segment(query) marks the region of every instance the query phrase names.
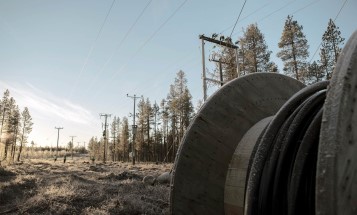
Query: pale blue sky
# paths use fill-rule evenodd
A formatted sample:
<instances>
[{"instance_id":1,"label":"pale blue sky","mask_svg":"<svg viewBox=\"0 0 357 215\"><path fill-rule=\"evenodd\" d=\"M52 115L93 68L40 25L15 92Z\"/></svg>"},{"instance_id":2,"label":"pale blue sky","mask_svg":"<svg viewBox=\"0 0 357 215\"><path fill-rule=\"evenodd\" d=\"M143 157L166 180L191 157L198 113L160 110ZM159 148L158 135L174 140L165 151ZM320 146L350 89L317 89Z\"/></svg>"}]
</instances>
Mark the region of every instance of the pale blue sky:
<instances>
[{"instance_id":1,"label":"pale blue sky","mask_svg":"<svg viewBox=\"0 0 357 215\"><path fill-rule=\"evenodd\" d=\"M69 135L76 135L74 143L86 141L92 136L100 136L102 127L99 113L109 113L120 117L127 116L133 107L133 100L126 97L126 93L140 95L158 102L166 96L177 72L181 69L186 73L194 105L202 97L201 58L199 34L223 33L229 35L245 0L227 0L223 1L203 0L179 0L175 1L163 0L152 0L149 5L147 0L116 0L101 31L101 27L112 4L113 0L0 0L0 86L1 94L7 87L21 108L28 106L33 117L34 127L30 139L41 145L55 145L57 136L56 126L64 127L60 135L60 144L64 145L70 141ZM234 33L233 40L242 35L242 28L252 23L256 23L264 34L269 48L273 52L271 56L282 70L282 62L276 58L277 47L287 15L293 14L295 19L302 25L310 46L310 57L316 51L330 18L334 19L345 0L248 0ZM355 12L357 8L357 0L348 0L336 21L337 25L346 39L357 29ZM134 26L135 21L147 4L147 8ZM206 58L209 54L210 45L206 45ZM207 61L207 67L212 69L212 65ZM125 37L132 25L133 27L126 38Z\"/></svg>"}]
</instances>

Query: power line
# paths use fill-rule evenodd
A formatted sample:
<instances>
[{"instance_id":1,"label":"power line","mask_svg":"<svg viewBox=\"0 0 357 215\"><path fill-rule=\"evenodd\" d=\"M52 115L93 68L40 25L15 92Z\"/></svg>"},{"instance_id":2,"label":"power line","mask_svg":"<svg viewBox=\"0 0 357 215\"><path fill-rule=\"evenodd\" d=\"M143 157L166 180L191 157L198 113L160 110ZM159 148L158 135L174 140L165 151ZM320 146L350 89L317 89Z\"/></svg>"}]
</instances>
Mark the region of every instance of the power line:
<instances>
[{"instance_id":1,"label":"power line","mask_svg":"<svg viewBox=\"0 0 357 215\"><path fill-rule=\"evenodd\" d=\"M182 4L177 7L175 11L163 22L149 38L143 43L140 47L130 58L127 63L123 65L120 69L113 73L110 79L111 80L113 80L119 72L121 72L137 55L157 34L177 13L185 4L188 0L185 0ZM96 97L97 93L98 95L99 89L95 95Z\"/></svg>"},{"instance_id":2,"label":"power line","mask_svg":"<svg viewBox=\"0 0 357 215\"><path fill-rule=\"evenodd\" d=\"M143 43L140 47L131 57L129 61L132 61L137 54L150 42L163 27L171 20L174 16L184 5L188 0L186 0L177 8L176 9L165 21L166 22L163 22L149 38ZM119 71L123 70L129 63L126 63L124 66L123 65ZM115 77L117 73L114 73L112 77L112 78L116 78Z\"/></svg>"},{"instance_id":3,"label":"power line","mask_svg":"<svg viewBox=\"0 0 357 215\"><path fill-rule=\"evenodd\" d=\"M292 15L293 15L309 7L314 4L315 4L321 0L317 0L313 2L312 2L305 6L293 12Z\"/></svg>"},{"instance_id":4,"label":"power line","mask_svg":"<svg viewBox=\"0 0 357 215\"><path fill-rule=\"evenodd\" d=\"M345 1L339 10L334 20L335 21L336 21L342 10L346 4L348 0L345 0ZM314 58L319 49L323 42L321 41L314 53L309 62L310 65L311 62Z\"/></svg>"},{"instance_id":5,"label":"power line","mask_svg":"<svg viewBox=\"0 0 357 215\"><path fill-rule=\"evenodd\" d=\"M287 7L291 4L295 2L297 0L293 0L289 2L288 2L284 5L276 10L265 16L259 20L258 21L257 23L259 23L264 20L278 12ZM237 34L236 32L233 36Z\"/></svg>"},{"instance_id":6,"label":"power line","mask_svg":"<svg viewBox=\"0 0 357 215\"><path fill-rule=\"evenodd\" d=\"M285 8L296 1L297 0L292 0L294 1L291 1L287 3L283 6L274 11L260 19L258 22L260 22L273 15L281 10Z\"/></svg>"},{"instance_id":7,"label":"power line","mask_svg":"<svg viewBox=\"0 0 357 215\"><path fill-rule=\"evenodd\" d=\"M173 18L176 14L185 4L188 0L186 0L177 8L176 9L166 20L166 21L162 23L156 31L147 39L137 51L135 54L135 55L141 51L156 35L169 21Z\"/></svg>"},{"instance_id":8,"label":"power line","mask_svg":"<svg viewBox=\"0 0 357 215\"><path fill-rule=\"evenodd\" d=\"M151 4L152 0L150 0L146 5L138 16L135 20L134 22L128 30L122 40L118 43L110 57L107 60L103 66L100 70L99 73L98 72L93 80L94 80L88 90L92 88L94 84L95 81L98 77L105 69L109 63L115 55L124 42L127 38L131 32L143 15L149 6Z\"/></svg>"},{"instance_id":9,"label":"power line","mask_svg":"<svg viewBox=\"0 0 357 215\"><path fill-rule=\"evenodd\" d=\"M264 5L251 13L241 19L240 20L238 23L249 17L262 9L269 5L271 3L268 3ZM220 32L219 35L223 34L224 32L230 29L235 25L233 24L231 25L225 29Z\"/></svg>"},{"instance_id":10,"label":"power line","mask_svg":"<svg viewBox=\"0 0 357 215\"><path fill-rule=\"evenodd\" d=\"M105 17L105 18L100 27L100 29L93 43L92 44L90 49L87 55L84 63L78 75L74 85L72 88L71 93L70 91L69 97L71 96L77 85L87 64L92 53L95 45L101 34L104 26L108 18L111 11L116 0L113 0L113 1Z\"/></svg>"},{"instance_id":11,"label":"power line","mask_svg":"<svg viewBox=\"0 0 357 215\"><path fill-rule=\"evenodd\" d=\"M230 36L231 37L237 24L242 12L247 1L248 0L245 0L245 1L241 9L236 21L233 28L231 33Z\"/></svg>"}]
</instances>

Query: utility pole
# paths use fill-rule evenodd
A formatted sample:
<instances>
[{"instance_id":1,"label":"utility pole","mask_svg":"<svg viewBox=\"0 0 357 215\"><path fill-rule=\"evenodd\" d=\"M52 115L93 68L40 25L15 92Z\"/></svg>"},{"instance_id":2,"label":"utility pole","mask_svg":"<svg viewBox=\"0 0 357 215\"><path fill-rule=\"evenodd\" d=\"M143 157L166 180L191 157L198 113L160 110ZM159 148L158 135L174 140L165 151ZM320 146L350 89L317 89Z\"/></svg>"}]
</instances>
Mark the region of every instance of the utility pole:
<instances>
[{"instance_id":1,"label":"utility pole","mask_svg":"<svg viewBox=\"0 0 357 215\"><path fill-rule=\"evenodd\" d=\"M127 94L127 97L132 98L134 100L134 104L133 119L132 132L133 136L132 149L132 164L135 165L135 138L137 129L137 125L135 125L135 113L136 103L136 99L141 98L143 98L141 97L143 96L139 97L134 94L133 96L129 96L129 94Z\"/></svg>"},{"instance_id":2,"label":"utility pole","mask_svg":"<svg viewBox=\"0 0 357 215\"><path fill-rule=\"evenodd\" d=\"M203 96L204 102L207 98L207 89L206 76L205 59L205 52L204 47L205 43L204 42L204 38L202 37L200 37L202 43L201 47L202 45L202 66L203 70L202 71L203 87Z\"/></svg>"},{"instance_id":3,"label":"utility pole","mask_svg":"<svg viewBox=\"0 0 357 215\"><path fill-rule=\"evenodd\" d=\"M103 161L105 164L106 160L106 153L107 137L107 118L112 116L110 115L112 114L100 114L100 119L103 115L105 119L105 123L104 126L105 128L103 132L104 141L103 152Z\"/></svg>"},{"instance_id":4,"label":"utility pole","mask_svg":"<svg viewBox=\"0 0 357 215\"><path fill-rule=\"evenodd\" d=\"M58 155L58 151L59 137L59 132L62 128L63 130L63 127L56 127L54 128L58 130L57 144L56 153L56 157L55 161L57 159Z\"/></svg>"},{"instance_id":5,"label":"utility pole","mask_svg":"<svg viewBox=\"0 0 357 215\"><path fill-rule=\"evenodd\" d=\"M239 73L238 56L238 46L232 44L221 40L215 40L217 39L207 37L203 35L199 35L199 39L201 39L202 43L202 65L203 69L202 74L203 80L203 84L204 102L207 98L207 86L206 82L207 80L214 81L216 80L208 79L206 77L205 58L205 54L204 45L205 45L204 41L207 41L213 43L230 48L235 49L236 53L237 71L237 77L239 77Z\"/></svg>"},{"instance_id":6,"label":"utility pole","mask_svg":"<svg viewBox=\"0 0 357 215\"><path fill-rule=\"evenodd\" d=\"M73 138L77 136L69 136L72 138L71 145L71 157L73 161L73 151L74 145Z\"/></svg>"}]
</instances>

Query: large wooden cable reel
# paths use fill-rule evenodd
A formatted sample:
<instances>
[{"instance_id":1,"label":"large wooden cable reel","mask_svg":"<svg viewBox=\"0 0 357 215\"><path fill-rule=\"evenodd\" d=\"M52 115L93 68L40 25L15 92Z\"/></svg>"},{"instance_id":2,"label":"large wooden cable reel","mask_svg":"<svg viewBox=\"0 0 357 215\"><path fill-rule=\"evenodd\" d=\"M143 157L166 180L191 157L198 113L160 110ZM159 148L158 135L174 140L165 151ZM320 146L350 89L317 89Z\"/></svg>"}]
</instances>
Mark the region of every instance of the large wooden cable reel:
<instances>
[{"instance_id":1,"label":"large wooden cable reel","mask_svg":"<svg viewBox=\"0 0 357 215\"><path fill-rule=\"evenodd\" d=\"M289 77L283 75L270 73L248 75L232 81L224 86L207 100L191 124L185 135L182 143L179 149L173 172L171 196L171 210L173 214L224 214L224 194L226 177L232 157L239 142L248 130L261 120L274 115L287 100L294 94L304 87L303 84ZM244 192L243 191L242 196L237 198L243 198ZM230 203L228 199L228 208Z\"/></svg>"},{"instance_id":2,"label":"large wooden cable reel","mask_svg":"<svg viewBox=\"0 0 357 215\"><path fill-rule=\"evenodd\" d=\"M229 82L207 100L191 124L180 146L173 169L170 198L172 214L245 214L249 215L262 214L357 214L357 108L357 32L355 32L345 46L341 54L330 84L325 82L306 87L302 83L283 75L271 73L263 73L248 75Z\"/></svg>"}]
</instances>

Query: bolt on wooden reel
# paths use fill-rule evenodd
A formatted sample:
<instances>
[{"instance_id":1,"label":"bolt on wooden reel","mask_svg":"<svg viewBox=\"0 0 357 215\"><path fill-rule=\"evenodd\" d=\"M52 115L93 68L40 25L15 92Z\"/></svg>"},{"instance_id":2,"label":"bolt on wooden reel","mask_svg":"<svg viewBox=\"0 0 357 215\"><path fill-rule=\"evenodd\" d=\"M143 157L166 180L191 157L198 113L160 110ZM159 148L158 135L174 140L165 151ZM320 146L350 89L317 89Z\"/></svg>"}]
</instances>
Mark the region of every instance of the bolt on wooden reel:
<instances>
[{"instance_id":1,"label":"bolt on wooden reel","mask_svg":"<svg viewBox=\"0 0 357 215\"><path fill-rule=\"evenodd\" d=\"M328 215L345 214L357 214L357 59L357 32L355 32L348 41L340 56L331 82L322 82L308 86L284 75L271 73L258 73L245 76L229 82L207 100L189 127L179 148L173 170L170 199L172 214L235 214L239 215L274 214L324 214Z\"/></svg>"}]
</instances>

